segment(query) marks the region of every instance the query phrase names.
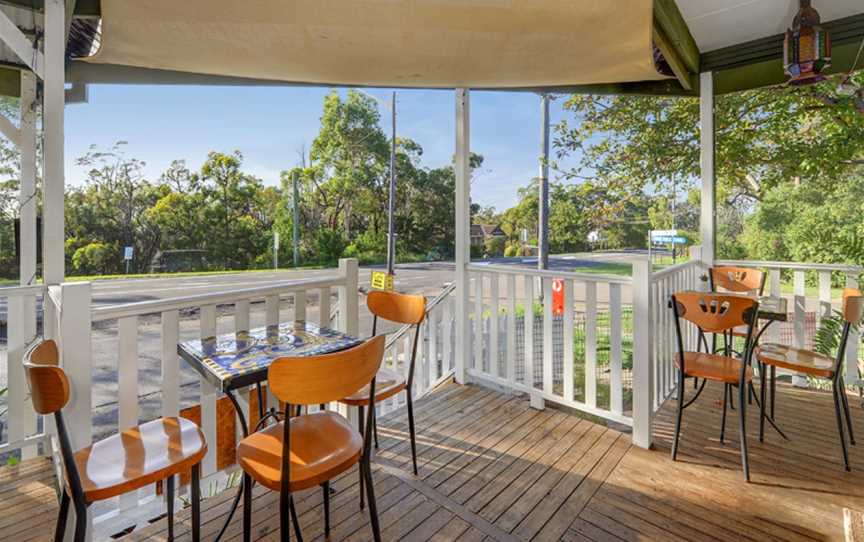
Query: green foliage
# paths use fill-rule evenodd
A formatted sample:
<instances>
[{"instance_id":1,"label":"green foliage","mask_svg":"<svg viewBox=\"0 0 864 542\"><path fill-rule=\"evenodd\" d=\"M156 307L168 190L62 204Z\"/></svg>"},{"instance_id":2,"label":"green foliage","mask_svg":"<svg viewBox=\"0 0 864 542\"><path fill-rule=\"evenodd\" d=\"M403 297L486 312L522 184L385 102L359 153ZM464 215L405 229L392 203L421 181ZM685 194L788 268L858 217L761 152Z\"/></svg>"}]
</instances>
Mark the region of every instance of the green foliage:
<instances>
[{"instance_id":1,"label":"green foliage","mask_svg":"<svg viewBox=\"0 0 864 542\"><path fill-rule=\"evenodd\" d=\"M835 311L832 315L822 318L814 336L814 350L822 354L833 358L836 356L842 334L844 323L843 315L839 311Z\"/></svg>"},{"instance_id":2,"label":"green foliage","mask_svg":"<svg viewBox=\"0 0 864 542\"><path fill-rule=\"evenodd\" d=\"M490 237L485 241L484 252L484 257L499 257L504 255L505 245L505 239L501 237Z\"/></svg>"},{"instance_id":3,"label":"green foliage","mask_svg":"<svg viewBox=\"0 0 864 542\"><path fill-rule=\"evenodd\" d=\"M518 243L511 243L506 246L504 253L504 257L515 257L521 255L521 248Z\"/></svg>"},{"instance_id":4,"label":"green foliage","mask_svg":"<svg viewBox=\"0 0 864 542\"><path fill-rule=\"evenodd\" d=\"M341 257L346 248L347 244L344 235L341 231L337 230L322 229L317 232L315 238L316 254L318 262L325 265L332 265Z\"/></svg>"},{"instance_id":5,"label":"green foliage","mask_svg":"<svg viewBox=\"0 0 864 542\"><path fill-rule=\"evenodd\" d=\"M356 237L353 242L349 245L345 251L345 256L357 258L363 263L371 263L380 262L386 260L387 242L387 237L386 232L376 232L373 230L367 230Z\"/></svg>"},{"instance_id":6,"label":"green foliage","mask_svg":"<svg viewBox=\"0 0 864 542\"><path fill-rule=\"evenodd\" d=\"M111 247L101 242L91 242L77 249L73 254L72 261L75 271L80 274L88 275L105 273L110 264L112 256L116 258L119 251L115 247Z\"/></svg>"}]
</instances>

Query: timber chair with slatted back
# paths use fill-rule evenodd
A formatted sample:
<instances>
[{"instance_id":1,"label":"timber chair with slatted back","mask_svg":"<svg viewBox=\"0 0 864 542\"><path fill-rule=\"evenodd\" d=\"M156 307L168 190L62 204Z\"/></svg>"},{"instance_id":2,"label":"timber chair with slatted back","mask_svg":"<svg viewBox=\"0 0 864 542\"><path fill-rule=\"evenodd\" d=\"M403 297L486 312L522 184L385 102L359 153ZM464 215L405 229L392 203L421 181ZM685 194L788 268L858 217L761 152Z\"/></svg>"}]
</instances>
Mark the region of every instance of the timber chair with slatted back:
<instances>
[{"instance_id":1,"label":"timber chair with slatted back","mask_svg":"<svg viewBox=\"0 0 864 542\"><path fill-rule=\"evenodd\" d=\"M285 405L284 419L244 438L237 447L238 462L244 471L244 501L243 530L245 542L251 541L252 480L280 494L279 509L281 541L289 542L291 522L298 540L303 540L292 497L293 493L317 486L323 489L325 538L330 536L329 500L330 496L330 480L359 463L359 470L364 478L374 540L381 540L370 462L372 421L376 397L376 379L384 354L385 336L376 336L357 346L343 351L323 355L279 358L268 368L268 384L275 397ZM362 389L367 390L369 410L365 434L361 434L341 414L325 410L292 417L293 405L325 404L353 394Z\"/></svg>"},{"instance_id":2,"label":"timber chair with slatted back","mask_svg":"<svg viewBox=\"0 0 864 542\"><path fill-rule=\"evenodd\" d=\"M717 293L733 293L758 298L764 295L764 291L767 275L764 271L752 268L729 266L716 266L709 269L709 281L711 291ZM746 338L746 328L739 328L730 331L732 337Z\"/></svg>"},{"instance_id":3,"label":"timber chair with slatted back","mask_svg":"<svg viewBox=\"0 0 864 542\"><path fill-rule=\"evenodd\" d=\"M724 440L727 406L727 398L732 396L732 388L737 387L739 395L739 425L742 466L745 478L749 482L750 478L746 434L746 407L745 394L752 380L752 369L750 365L753 332L758 316L758 300L746 296L695 292L679 292L671 296L670 304L674 315L677 344L675 363L678 375L676 420L671 454L673 461L677 459L677 455L683 411L701 395L707 381L718 382L724 386L723 410L721 425L721 444ZM682 320L696 326L700 334L709 333L722 333L725 338L728 331L739 326L746 326L747 330L744 353L740 359L732 356L730 341L724 341L724 355L701 351L702 341L697 341L696 352L685 350ZM685 381L688 377L702 379L702 385L686 403L684 399Z\"/></svg>"},{"instance_id":4,"label":"timber chair with slatted back","mask_svg":"<svg viewBox=\"0 0 864 542\"><path fill-rule=\"evenodd\" d=\"M63 540L70 503L75 507L76 520L74 542L83 542L86 537L88 507L94 502L107 499L130 492L162 480L166 481L168 540L173 540L174 492L174 476L191 470L192 537L195 542L200 541L200 463L207 451L204 435L196 424L183 418L162 418L133 427L73 452L62 410L70 399L70 385L64 370L58 365L59 355L56 344L49 339L38 344L26 353L24 366L34 408L41 415L54 415L65 477L55 533L55 542Z\"/></svg>"},{"instance_id":5,"label":"timber chair with slatted back","mask_svg":"<svg viewBox=\"0 0 864 542\"><path fill-rule=\"evenodd\" d=\"M864 297L859 289L847 288L843 290L843 305L842 310L844 322L835 358L816 352L780 344L768 343L755 348L756 359L763 364L782 368L831 381L837 426L840 439L844 466L847 471L851 470L849 462L844 425L848 430L850 444L855 445L853 429L847 395L843 381L843 362L852 329L860 324L864 315ZM766 385L763 375L762 386L762 405L760 409L760 425L759 436L761 442L764 437L764 421L766 417L764 402Z\"/></svg>"},{"instance_id":6,"label":"timber chair with slatted back","mask_svg":"<svg viewBox=\"0 0 864 542\"><path fill-rule=\"evenodd\" d=\"M420 327L425 317L426 307L426 298L421 295L413 295L377 290L369 293L367 297L367 306L373 315L372 336L377 334L379 318L400 324L415 326L407 379L394 370L382 367L376 377L376 403L391 397L405 390L413 468L414 475L418 474L416 451L416 441L412 392ZM363 433L364 408L368 406L368 390L364 389L339 401L346 405L358 407L359 430ZM373 431L375 446L378 446L377 424L373 415ZM361 508L363 503L361 490Z\"/></svg>"}]
</instances>

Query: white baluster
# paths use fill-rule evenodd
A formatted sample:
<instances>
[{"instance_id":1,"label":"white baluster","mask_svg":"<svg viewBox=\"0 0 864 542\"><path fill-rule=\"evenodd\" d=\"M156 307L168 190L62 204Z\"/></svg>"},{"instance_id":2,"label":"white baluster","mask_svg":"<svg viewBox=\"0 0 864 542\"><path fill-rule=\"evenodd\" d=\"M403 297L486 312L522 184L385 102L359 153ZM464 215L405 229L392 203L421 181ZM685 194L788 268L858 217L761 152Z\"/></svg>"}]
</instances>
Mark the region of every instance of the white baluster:
<instances>
[{"instance_id":1,"label":"white baluster","mask_svg":"<svg viewBox=\"0 0 864 542\"><path fill-rule=\"evenodd\" d=\"M507 275L507 329L506 336L507 340L506 375L507 382L516 383L516 378L515 363L516 357L516 275Z\"/></svg>"},{"instance_id":2,"label":"white baluster","mask_svg":"<svg viewBox=\"0 0 864 542\"><path fill-rule=\"evenodd\" d=\"M177 348L179 341L179 310L164 311L161 315L161 338L162 342L161 373L162 417L175 417L179 415L180 370Z\"/></svg>"},{"instance_id":3,"label":"white baluster","mask_svg":"<svg viewBox=\"0 0 864 542\"><path fill-rule=\"evenodd\" d=\"M565 279L563 295L564 302L563 323L563 396L565 401L574 401L574 343L574 285L572 279Z\"/></svg>"},{"instance_id":4,"label":"white baluster","mask_svg":"<svg viewBox=\"0 0 864 542\"><path fill-rule=\"evenodd\" d=\"M545 394L552 394L554 381L553 368L554 351L553 330L552 299L553 295L552 284L552 279L548 278L542 278L543 292L543 383L542 388Z\"/></svg>"},{"instance_id":5,"label":"white baluster","mask_svg":"<svg viewBox=\"0 0 864 542\"><path fill-rule=\"evenodd\" d=\"M597 358L597 287L596 282L585 282L585 289L586 294L585 307L585 318L586 322L585 343L585 402L592 409L596 407L596 392L597 376L596 372Z\"/></svg>"},{"instance_id":6,"label":"white baluster","mask_svg":"<svg viewBox=\"0 0 864 542\"><path fill-rule=\"evenodd\" d=\"M294 292L294 321L305 321L306 319L307 294L305 290Z\"/></svg>"},{"instance_id":7,"label":"white baluster","mask_svg":"<svg viewBox=\"0 0 864 542\"><path fill-rule=\"evenodd\" d=\"M122 432L138 424L138 317L132 316L119 319L118 324L118 397L118 430ZM122 494L119 498L120 510L128 510L138 505L138 490Z\"/></svg>"},{"instance_id":8,"label":"white baluster","mask_svg":"<svg viewBox=\"0 0 864 542\"><path fill-rule=\"evenodd\" d=\"M623 414L623 392L622 369L622 325L621 292L620 284L609 284L610 333L610 404L612 412L619 415Z\"/></svg>"},{"instance_id":9,"label":"white baluster","mask_svg":"<svg viewBox=\"0 0 864 542\"><path fill-rule=\"evenodd\" d=\"M499 376L499 318L500 314L499 305L499 287L500 275L493 273L490 276L490 310L489 343L489 373L495 377Z\"/></svg>"},{"instance_id":10,"label":"white baluster","mask_svg":"<svg viewBox=\"0 0 864 542\"><path fill-rule=\"evenodd\" d=\"M322 327L330 327L331 297L331 292L329 287L327 288L321 288L319 291L319 325Z\"/></svg>"},{"instance_id":11,"label":"white baluster","mask_svg":"<svg viewBox=\"0 0 864 542\"><path fill-rule=\"evenodd\" d=\"M280 298L278 294L270 295L265 298L265 321L267 326L277 326L280 322Z\"/></svg>"},{"instance_id":12,"label":"white baluster","mask_svg":"<svg viewBox=\"0 0 864 542\"><path fill-rule=\"evenodd\" d=\"M201 412L201 426L206 440L209 444L207 453L202 462L202 477L216 472L217 412L216 402L218 390L203 377L199 377ZM200 307L200 336L202 340L210 337L214 337L217 333L217 313L214 304Z\"/></svg>"},{"instance_id":13,"label":"white baluster","mask_svg":"<svg viewBox=\"0 0 864 542\"><path fill-rule=\"evenodd\" d=\"M484 285L483 274L476 272L474 280L475 310L475 321L473 337L474 356L473 367L479 371L485 371L484 356L484 337L483 314L483 295Z\"/></svg>"}]
</instances>

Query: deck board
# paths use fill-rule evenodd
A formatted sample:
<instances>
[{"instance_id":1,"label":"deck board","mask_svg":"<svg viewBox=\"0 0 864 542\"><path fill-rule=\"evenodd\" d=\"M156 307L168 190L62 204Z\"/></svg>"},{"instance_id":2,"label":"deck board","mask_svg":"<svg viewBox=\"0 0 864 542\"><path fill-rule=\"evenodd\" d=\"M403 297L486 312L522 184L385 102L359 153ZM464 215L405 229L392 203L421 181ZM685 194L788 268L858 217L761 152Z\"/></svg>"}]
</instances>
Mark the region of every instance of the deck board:
<instances>
[{"instance_id":1,"label":"deck board","mask_svg":"<svg viewBox=\"0 0 864 542\"><path fill-rule=\"evenodd\" d=\"M655 449L643 450L631 446L630 435L556 409L532 410L524 397L499 393L482 387L447 385L417 403L419 477L412 474L405 415L400 410L379 419L380 443L373 469L383 539L412 541L551 540L607 542L627 540L737 541L742 540L843 540L843 509L864 510L864 446L850 448L852 473L842 469L830 394L781 386L777 401L778 421L792 440L788 443L768 428L765 443L758 442L755 405L747 410L752 483L745 484L740 467L737 409L727 417L726 443L719 443L720 387L708 385L702 397L685 411L678 462L669 458L675 403L670 401L655 418ZM48 459L38 459L0 470L0 531L20 542L50 539L57 507L52 466ZM370 540L368 512L360 509L358 475L355 467L332 481L331 540ZM278 495L257 486L253 492L253 540L279 540ZM324 540L322 494L318 489L296 494L296 505L306 540ZM211 541L225 517L234 492L224 492L205 500L202 506L202 539ZM164 519L120 539L131 541L160 541L168 538ZM189 541L189 509L178 512L177 540ZM241 542L242 505L223 540ZM856 434L864 439L864 414L852 400Z\"/></svg>"}]
</instances>

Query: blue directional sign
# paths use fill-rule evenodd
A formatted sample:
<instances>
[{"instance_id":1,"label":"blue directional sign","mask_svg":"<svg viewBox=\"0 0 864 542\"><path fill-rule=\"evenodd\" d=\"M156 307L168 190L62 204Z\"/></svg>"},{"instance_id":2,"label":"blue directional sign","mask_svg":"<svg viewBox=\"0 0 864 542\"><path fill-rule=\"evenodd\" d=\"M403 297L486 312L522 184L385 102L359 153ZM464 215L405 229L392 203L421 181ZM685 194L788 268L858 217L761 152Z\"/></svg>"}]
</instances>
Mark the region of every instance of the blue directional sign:
<instances>
[{"instance_id":1,"label":"blue directional sign","mask_svg":"<svg viewBox=\"0 0 864 542\"><path fill-rule=\"evenodd\" d=\"M653 243L660 244L686 244L687 242L686 238L682 236L656 236L651 238Z\"/></svg>"}]
</instances>

